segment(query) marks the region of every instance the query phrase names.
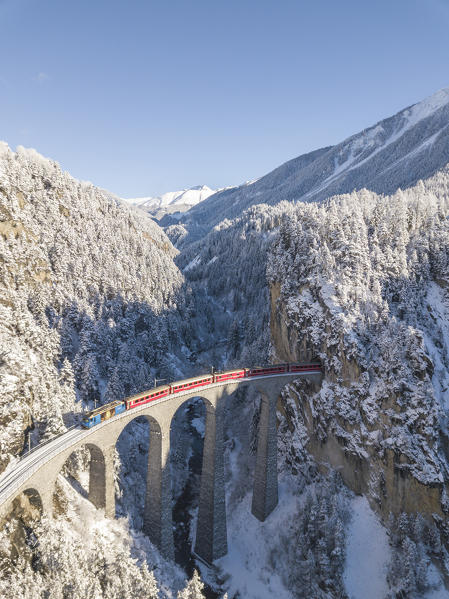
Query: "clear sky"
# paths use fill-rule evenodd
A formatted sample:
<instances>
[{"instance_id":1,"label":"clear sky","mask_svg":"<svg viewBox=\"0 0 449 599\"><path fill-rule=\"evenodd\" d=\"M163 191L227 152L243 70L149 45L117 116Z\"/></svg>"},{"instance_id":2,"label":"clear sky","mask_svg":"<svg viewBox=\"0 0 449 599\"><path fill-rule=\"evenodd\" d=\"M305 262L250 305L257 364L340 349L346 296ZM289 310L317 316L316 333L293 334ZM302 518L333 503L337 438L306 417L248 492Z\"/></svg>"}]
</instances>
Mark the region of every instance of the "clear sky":
<instances>
[{"instance_id":1,"label":"clear sky","mask_svg":"<svg viewBox=\"0 0 449 599\"><path fill-rule=\"evenodd\" d=\"M449 0L87 0L0 0L0 137L14 147L22 144L58 161L69 173L126 197L152 195L203 183L216 188L236 184L261 176L287 160L318 147L333 144L449 85Z\"/></svg>"}]
</instances>

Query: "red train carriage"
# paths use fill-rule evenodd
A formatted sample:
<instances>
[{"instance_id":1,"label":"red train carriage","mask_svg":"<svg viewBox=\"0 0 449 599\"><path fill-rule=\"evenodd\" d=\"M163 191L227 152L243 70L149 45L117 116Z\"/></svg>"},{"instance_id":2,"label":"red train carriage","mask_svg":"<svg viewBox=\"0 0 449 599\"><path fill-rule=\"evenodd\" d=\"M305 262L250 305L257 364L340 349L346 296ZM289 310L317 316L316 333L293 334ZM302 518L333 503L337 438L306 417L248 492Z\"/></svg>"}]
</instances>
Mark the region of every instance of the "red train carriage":
<instances>
[{"instance_id":1,"label":"red train carriage","mask_svg":"<svg viewBox=\"0 0 449 599\"><path fill-rule=\"evenodd\" d=\"M101 407L88 414L83 418L82 425L87 428L94 426L103 420L111 417L125 410L131 409L169 395L175 393L205 386L215 382L219 382L247 377L276 375L290 372L294 373L315 371L320 372L322 369L320 362L315 362L307 364L301 364L297 363L269 365L258 367L233 370L187 379L168 385L158 387L129 397L122 401L118 401L112 402Z\"/></svg>"},{"instance_id":2,"label":"red train carriage","mask_svg":"<svg viewBox=\"0 0 449 599\"><path fill-rule=\"evenodd\" d=\"M289 365L289 371L292 372L315 371L321 371L321 364L319 363L303 364L294 364L294 363Z\"/></svg>"},{"instance_id":3,"label":"red train carriage","mask_svg":"<svg viewBox=\"0 0 449 599\"><path fill-rule=\"evenodd\" d=\"M153 389L145 391L143 394L137 394L129 397L125 399L126 409L130 409L150 402L165 396L170 393L170 385L163 386L157 387Z\"/></svg>"},{"instance_id":4,"label":"red train carriage","mask_svg":"<svg viewBox=\"0 0 449 599\"><path fill-rule=\"evenodd\" d=\"M245 377L245 369L238 369L240 370L235 370L227 371L220 373L216 373L214 376L214 382L220 382L225 380L229 380L242 378Z\"/></svg>"},{"instance_id":5,"label":"red train carriage","mask_svg":"<svg viewBox=\"0 0 449 599\"><path fill-rule=\"evenodd\" d=\"M245 376L251 377L255 376L270 375L279 374L288 372L288 364L280 364L278 365L274 365L258 367L247 369L247 375Z\"/></svg>"},{"instance_id":6,"label":"red train carriage","mask_svg":"<svg viewBox=\"0 0 449 599\"><path fill-rule=\"evenodd\" d=\"M180 381L175 384L170 385L171 393L175 393L188 390L195 388L200 387L211 384L213 381L213 375L207 375L195 378L187 379Z\"/></svg>"}]
</instances>

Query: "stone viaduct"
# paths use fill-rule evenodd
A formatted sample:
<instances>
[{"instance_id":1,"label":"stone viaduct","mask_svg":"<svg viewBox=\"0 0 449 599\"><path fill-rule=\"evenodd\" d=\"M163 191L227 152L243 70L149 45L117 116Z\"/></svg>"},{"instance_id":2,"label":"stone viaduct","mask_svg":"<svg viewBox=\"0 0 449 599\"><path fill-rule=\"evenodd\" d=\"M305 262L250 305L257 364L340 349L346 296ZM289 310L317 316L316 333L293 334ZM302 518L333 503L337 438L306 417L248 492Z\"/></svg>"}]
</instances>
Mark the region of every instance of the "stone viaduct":
<instances>
[{"instance_id":1,"label":"stone viaduct","mask_svg":"<svg viewBox=\"0 0 449 599\"><path fill-rule=\"evenodd\" d=\"M227 553L226 511L224 481L223 415L227 397L239 387L247 385L255 386L262 396L252 503L252 513L261 521L266 519L278 503L276 405L282 387L299 377L317 381L323 374L319 371L308 371L225 381L168 396L115 416L90 429L72 429L26 456L0 478L0 519L5 520L10 512L14 500L22 493L38 493L43 512L51 517L56 480L69 456L78 449L86 447L90 452L89 500L109 517L115 517L114 470L113 458L117 440L124 428L137 417L147 417L150 428L147 480L144 514L144 531L166 557L174 559L170 466L170 431L172 419L179 408L192 397L199 397L204 401L206 409L206 422L195 550L196 555L209 564Z\"/></svg>"}]
</instances>

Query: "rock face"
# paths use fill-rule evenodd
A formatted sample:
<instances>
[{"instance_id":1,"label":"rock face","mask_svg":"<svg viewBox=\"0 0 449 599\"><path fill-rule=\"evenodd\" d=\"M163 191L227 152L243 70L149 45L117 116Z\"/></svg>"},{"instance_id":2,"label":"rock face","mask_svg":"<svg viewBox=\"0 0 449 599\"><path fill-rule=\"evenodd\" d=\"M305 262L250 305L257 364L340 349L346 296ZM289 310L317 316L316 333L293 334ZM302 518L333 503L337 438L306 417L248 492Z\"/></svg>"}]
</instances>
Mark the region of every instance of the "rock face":
<instances>
[{"instance_id":1,"label":"rock face","mask_svg":"<svg viewBox=\"0 0 449 599\"><path fill-rule=\"evenodd\" d=\"M296 405L307 432L306 448L322 470L326 471L329 466L339 471L346 485L356 493L366 495L374 506L386 519L391 512L397 515L403 512L446 515L445 495L448 483L436 480L423 483L412 475L407 456L396 449L385 448L382 442L388 434L388 428L394 428L394 419L387 413L381 422L371 423L364 418L363 403L368 400L365 391L360 388L360 369L356 362L347 359L342 366L345 400L356 403L355 410L359 410L360 421L353 413L343 414L335 410L328 411L329 406L321 402L322 396L317 388L300 382L294 384L298 397ZM300 337L300 331L285 332L288 327L281 301L275 299L279 292L275 286L271 289L272 306L271 333L276 356L280 361L311 361L323 353L311 347L306 337ZM325 374L322 387L338 402L339 385L335 383L336 374L331 371ZM385 403L390 403L389 412L401 414L403 408L393 394Z\"/></svg>"},{"instance_id":2,"label":"rock face","mask_svg":"<svg viewBox=\"0 0 449 599\"><path fill-rule=\"evenodd\" d=\"M297 382L291 390L297 407L283 405L283 411L294 448L298 438L324 471L329 466L339 470L346 484L357 493L365 494L385 519L390 513L417 512L446 519L448 513L447 488L448 479L446 409L448 292L446 287L448 226L446 219L448 208L448 171L435 179L389 198L381 198L367 193L344 196L323 207L301 205L287 210L268 267L271 301L271 334L275 355L280 361L321 359L326 374L320 390Z\"/></svg>"}]
</instances>

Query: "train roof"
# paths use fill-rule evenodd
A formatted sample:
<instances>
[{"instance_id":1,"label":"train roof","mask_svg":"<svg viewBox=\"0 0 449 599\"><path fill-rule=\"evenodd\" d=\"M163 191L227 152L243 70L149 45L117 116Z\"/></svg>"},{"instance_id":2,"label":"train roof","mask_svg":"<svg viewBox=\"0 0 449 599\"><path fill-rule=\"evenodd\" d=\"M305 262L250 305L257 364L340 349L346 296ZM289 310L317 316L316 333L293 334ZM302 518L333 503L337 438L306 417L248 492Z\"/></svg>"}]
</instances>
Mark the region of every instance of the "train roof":
<instances>
[{"instance_id":1,"label":"train roof","mask_svg":"<svg viewBox=\"0 0 449 599\"><path fill-rule=\"evenodd\" d=\"M258 365L250 367L250 369L269 369L277 367L285 367L289 365L289 363L274 363L276 364L264 365Z\"/></svg>"},{"instance_id":2,"label":"train roof","mask_svg":"<svg viewBox=\"0 0 449 599\"><path fill-rule=\"evenodd\" d=\"M175 386L182 385L188 383L213 377L213 375L209 373L209 374L198 375L198 376L174 382L174 383L171 384Z\"/></svg>"},{"instance_id":3,"label":"train roof","mask_svg":"<svg viewBox=\"0 0 449 599\"><path fill-rule=\"evenodd\" d=\"M216 371L215 374L219 375L226 374L230 374L238 372L241 372L246 369L244 367L236 369L223 371Z\"/></svg>"},{"instance_id":4,"label":"train roof","mask_svg":"<svg viewBox=\"0 0 449 599\"><path fill-rule=\"evenodd\" d=\"M84 419L91 418L91 417L99 414L109 409L115 408L117 406L123 403L123 400L115 400L112 402L110 402L99 407L90 412L83 417Z\"/></svg>"},{"instance_id":5,"label":"train roof","mask_svg":"<svg viewBox=\"0 0 449 599\"><path fill-rule=\"evenodd\" d=\"M153 393L163 391L167 389L169 389L170 385L163 385L165 386L160 386L146 390L146 391L126 397L124 401L128 401L145 397Z\"/></svg>"}]
</instances>

